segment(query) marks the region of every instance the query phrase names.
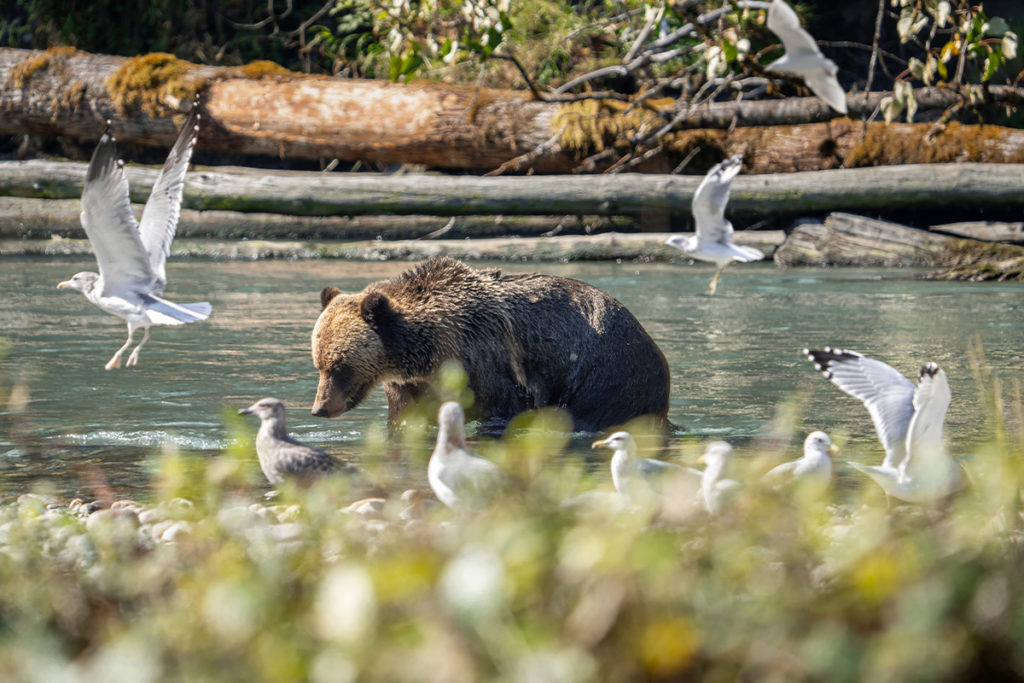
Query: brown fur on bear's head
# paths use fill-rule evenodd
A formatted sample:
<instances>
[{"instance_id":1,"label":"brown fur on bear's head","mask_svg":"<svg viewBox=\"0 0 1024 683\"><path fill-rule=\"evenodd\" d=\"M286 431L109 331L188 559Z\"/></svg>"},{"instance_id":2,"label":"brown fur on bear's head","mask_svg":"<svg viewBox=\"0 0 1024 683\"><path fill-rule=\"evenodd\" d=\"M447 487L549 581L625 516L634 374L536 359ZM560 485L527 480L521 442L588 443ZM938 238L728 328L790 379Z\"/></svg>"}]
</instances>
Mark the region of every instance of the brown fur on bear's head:
<instances>
[{"instance_id":1,"label":"brown fur on bear's head","mask_svg":"<svg viewBox=\"0 0 1024 683\"><path fill-rule=\"evenodd\" d=\"M379 292L365 292L349 295L343 294L334 287L327 287L321 293L322 311L312 331L313 362L319 373L319 382L312 412L316 416L333 417L354 408L391 370L381 361L386 357L378 329L388 316L393 314L387 296ZM337 330L345 330L345 335L336 334Z\"/></svg>"}]
</instances>

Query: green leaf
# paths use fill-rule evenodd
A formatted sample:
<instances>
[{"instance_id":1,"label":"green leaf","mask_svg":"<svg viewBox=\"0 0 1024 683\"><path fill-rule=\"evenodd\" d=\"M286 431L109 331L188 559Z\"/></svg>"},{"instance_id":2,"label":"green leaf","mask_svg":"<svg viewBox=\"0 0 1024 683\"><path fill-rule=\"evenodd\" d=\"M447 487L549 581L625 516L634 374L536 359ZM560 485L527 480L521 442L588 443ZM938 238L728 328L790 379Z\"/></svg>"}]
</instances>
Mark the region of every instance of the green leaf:
<instances>
[{"instance_id":1,"label":"green leaf","mask_svg":"<svg viewBox=\"0 0 1024 683\"><path fill-rule=\"evenodd\" d=\"M984 72L981 79L984 82L990 80L998 70L1002 63L1002 58L998 50L993 50L987 56L984 63Z\"/></svg>"},{"instance_id":2,"label":"green leaf","mask_svg":"<svg viewBox=\"0 0 1024 683\"><path fill-rule=\"evenodd\" d=\"M727 40L723 40L722 45L722 50L727 63L734 63L739 55L735 45Z\"/></svg>"}]
</instances>

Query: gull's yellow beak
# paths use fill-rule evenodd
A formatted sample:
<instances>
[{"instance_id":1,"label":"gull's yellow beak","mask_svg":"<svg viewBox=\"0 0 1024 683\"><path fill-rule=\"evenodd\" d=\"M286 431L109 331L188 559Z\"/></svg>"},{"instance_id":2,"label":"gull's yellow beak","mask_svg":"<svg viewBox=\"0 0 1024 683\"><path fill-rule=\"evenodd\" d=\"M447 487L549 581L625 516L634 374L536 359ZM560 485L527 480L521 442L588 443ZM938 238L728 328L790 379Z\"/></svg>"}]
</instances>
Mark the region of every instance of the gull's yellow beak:
<instances>
[{"instance_id":1,"label":"gull's yellow beak","mask_svg":"<svg viewBox=\"0 0 1024 683\"><path fill-rule=\"evenodd\" d=\"M840 452L840 448L835 444L834 443L829 446L828 451L831 455L836 455Z\"/></svg>"},{"instance_id":2,"label":"gull's yellow beak","mask_svg":"<svg viewBox=\"0 0 1024 683\"><path fill-rule=\"evenodd\" d=\"M707 464L706 458L702 454L698 460L698 464L706 466Z\"/></svg>"},{"instance_id":3,"label":"gull's yellow beak","mask_svg":"<svg viewBox=\"0 0 1024 683\"><path fill-rule=\"evenodd\" d=\"M599 440L595 441L591 444L591 448L594 449L605 447L607 446L607 440Z\"/></svg>"},{"instance_id":4,"label":"gull's yellow beak","mask_svg":"<svg viewBox=\"0 0 1024 683\"><path fill-rule=\"evenodd\" d=\"M71 282L69 281L63 281L59 283L58 282L57 288L62 289L71 287Z\"/></svg>"}]
</instances>

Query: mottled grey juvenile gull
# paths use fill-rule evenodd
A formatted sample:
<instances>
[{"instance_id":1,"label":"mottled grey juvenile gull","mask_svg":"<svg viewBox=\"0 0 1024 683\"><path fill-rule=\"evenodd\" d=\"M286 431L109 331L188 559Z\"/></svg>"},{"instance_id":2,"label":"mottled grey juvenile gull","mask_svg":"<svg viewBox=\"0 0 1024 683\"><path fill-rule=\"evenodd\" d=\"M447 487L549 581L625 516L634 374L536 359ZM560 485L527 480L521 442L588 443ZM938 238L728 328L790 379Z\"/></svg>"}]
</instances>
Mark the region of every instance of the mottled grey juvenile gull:
<instances>
[{"instance_id":1,"label":"mottled grey juvenile gull","mask_svg":"<svg viewBox=\"0 0 1024 683\"><path fill-rule=\"evenodd\" d=\"M496 464L470 452L465 439L465 414L458 402L448 401L441 406L438 417L439 427L436 443L428 464L428 481L437 498L449 508L465 510L481 507L501 486L504 480L503 472Z\"/></svg>"},{"instance_id":2,"label":"mottled grey juvenile gull","mask_svg":"<svg viewBox=\"0 0 1024 683\"><path fill-rule=\"evenodd\" d=\"M696 234L692 236L675 235L666 240L665 244L676 248L696 259L715 263L717 270L709 286L709 295L715 295L717 283L725 267L733 261L750 262L763 259L765 254L754 248L732 244L733 226L724 216L733 179L739 173L743 156L739 154L730 157L710 169L694 194L691 209L696 223Z\"/></svg>"},{"instance_id":3,"label":"mottled grey juvenile gull","mask_svg":"<svg viewBox=\"0 0 1024 683\"><path fill-rule=\"evenodd\" d=\"M254 414L262 420L256 439L256 448L261 468L270 483L276 485L287 479L296 479L306 484L320 476L336 473L352 475L359 473L359 468L349 463L338 460L319 449L303 444L287 434L284 404L279 399L268 397L258 401L247 408L240 410L239 414Z\"/></svg>"},{"instance_id":4,"label":"mottled grey juvenile gull","mask_svg":"<svg viewBox=\"0 0 1024 683\"><path fill-rule=\"evenodd\" d=\"M701 471L664 461L637 457L637 444L630 432L620 431L612 434L605 439L593 442L591 448L609 448L613 450L611 461L611 469L613 484L617 492L630 498L648 496L655 493L670 477L686 477L695 492L699 488L702 476Z\"/></svg>"},{"instance_id":5,"label":"mottled grey juvenile gull","mask_svg":"<svg viewBox=\"0 0 1024 683\"><path fill-rule=\"evenodd\" d=\"M766 484L778 488L791 484L811 486L822 493L830 484L832 475L832 464L830 453L835 451L835 447L827 433L819 430L809 434L804 441L803 456L799 459L776 466L767 472L761 480Z\"/></svg>"},{"instance_id":6,"label":"mottled grey juvenile gull","mask_svg":"<svg viewBox=\"0 0 1024 683\"><path fill-rule=\"evenodd\" d=\"M945 372L935 363L928 363L919 370L919 382L916 386L896 370L885 363L852 351L826 347L822 350L803 350L806 356L824 376L843 391L863 402L868 409L886 454L882 466L870 466L848 462L856 469L868 475L890 495L903 501L919 503L942 499L966 486L966 478L958 463L949 456L943 438L943 426L951 395Z\"/></svg>"},{"instance_id":7,"label":"mottled grey juvenile gull","mask_svg":"<svg viewBox=\"0 0 1024 683\"><path fill-rule=\"evenodd\" d=\"M769 7L767 18L767 27L781 39L785 49L785 55L768 65L768 69L801 76L810 90L834 109L843 114L847 113L846 96L836 77L838 70L834 62L822 55L814 38L802 28L795 12L784 0L774 0Z\"/></svg>"},{"instance_id":8,"label":"mottled grey juvenile gull","mask_svg":"<svg viewBox=\"0 0 1024 683\"><path fill-rule=\"evenodd\" d=\"M81 221L91 245L99 267L99 272L81 272L58 284L59 288L74 288L102 310L127 321L128 339L105 366L107 370L120 366L122 354L132 345L134 332L142 326L145 335L127 359L126 367L137 365L140 350L149 338L149 325L176 325L205 320L212 310L208 302L180 304L161 298L167 283L165 265L178 222L186 172L198 134L199 113L196 101L158 177L142 214L141 222L136 221L131 208L128 183L108 124L90 161L83 189Z\"/></svg>"}]
</instances>

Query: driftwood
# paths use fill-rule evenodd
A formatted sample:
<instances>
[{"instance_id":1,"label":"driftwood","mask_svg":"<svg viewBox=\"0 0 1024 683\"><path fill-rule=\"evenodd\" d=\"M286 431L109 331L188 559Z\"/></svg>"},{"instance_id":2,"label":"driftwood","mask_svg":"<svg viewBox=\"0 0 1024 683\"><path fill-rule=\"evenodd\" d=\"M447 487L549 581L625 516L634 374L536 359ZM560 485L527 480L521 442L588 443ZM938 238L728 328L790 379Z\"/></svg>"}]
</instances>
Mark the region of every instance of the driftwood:
<instances>
[{"instance_id":1,"label":"driftwood","mask_svg":"<svg viewBox=\"0 0 1024 683\"><path fill-rule=\"evenodd\" d=\"M389 260L419 260L441 254L469 260L530 261L576 261L601 260L691 262L682 252L661 243L670 235L666 233L623 234L606 233L592 236L561 236L545 238L498 238L447 240L417 240L330 242L252 240L228 242L213 240L176 240L172 245L172 256L248 260L260 258L331 258L374 261ZM87 240L54 238L49 240L0 240L0 255L86 255L92 253ZM757 247L770 255L786 236L780 231L741 231L736 233L736 243Z\"/></svg>"},{"instance_id":2,"label":"driftwood","mask_svg":"<svg viewBox=\"0 0 1024 683\"><path fill-rule=\"evenodd\" d=\"M397 214L442 216L507 215L657 216L659 212L688 216L690 200L701 178L689 176L634 174L590 177L580 176L483 177L403 174L318 173L196 169L187 175L184 206L191 209L278 213L300 216L320 216ZM1024 207L1024 166L965 163L848 169L802 173L738 176L734 182L729 207L730 216L745 218L738 229L772 216L794 216L838 210L882 213L906 209L942 211L950 216L983 206L987 216L1018 215ZM79 163L33 161L0 163L0 197L79 198L87 165ZM157 174L153 168L127 168L133 201L145 202Z\"/></svg>"},{"instance_id":3,"label":"driftwood","mask_svg":"<svg viewBox=\"0 0 1024 683\"><path fill-rule=\"evenodd\" d=\"M881 266L888 267L933 266L941 265L946 247L954 238L889 222L843 213L833 213L823 223L808 222L797 225L774 255L775 263L784 266Z\"/></svg>"},{"instance_id":4,"label":"driftwood","mask_svg":"<svg viewBox=\"0 0 1024 683\"><path fill-rule=\"evenodd\" d=\"M415 215L403 216L386 215L342 216L295 216L273 213L247 213L219 210L200 211L183 209L177 228L177 238L257 239L262 240L298 239L306 241L325 239L362 240L371 239L394 240L510 236L538 236L548 234L589 234L613 231L636 232L639 228L639 221L628 217L600 216L468 216L447 220L443 217ZM0 196L0 238L48 239L54 236L75 238L83 236L80 220L81 204L78 199L42 199ZM135 216L141 215L142 204L134 204Z\"/></svg>"},{"instance_id":5,"label":"driftwood","mask_svg":"<svg viewBox=\"0 0 1024 683\"><path fill-rule=\"evenodd\" d=\"M422 164L434 168L535 170L554 174L572 171L597 150L630 145L627 140L672 118L680 131L661 138L662 150L639 170L668 170L696 149L701 151L699 171L728 154L744 152L750 171L759 172L914 162L978 161L1003 163L1024 161L1024 132L995 126L961 127L954 124L935 137L933 124L869 124L864 136L859 122L838 117L817 98L713 103L680 110L675 100L650 101L629 111L624 103L569 103L538 100L517 91L477 89L422 82L407 85L296 74L265 63L236 68L198 66L160 54L130 59L57 48L45 52L0 48L0 134L34 134L96 140L105 120L113 119L115 135L128 142L168 148L176 136L172 115L187 107L193 93L201 91L206 119L200 135L199 151L309 159ZM915 90L920 110L947 107L960 101L960 93L934 88ZM981 93L982 100L1020 103L1022 89L995 86ZM853 113L873 111L883 92L849 97ZM592 170L607 168L610 159Z\"/></svg>"},{"instance_id":6,"label":"driftwood","mask_svg":"<svg viewBox=\"0 0 1024 683\"><path fill-rule=\"evenodd\" d=\"M930 229L939 232L982 241L1007 243L1024 245L1024 222L970 221L968 222L950 223L930 226Z\"/></svg>"}]
</instances>

